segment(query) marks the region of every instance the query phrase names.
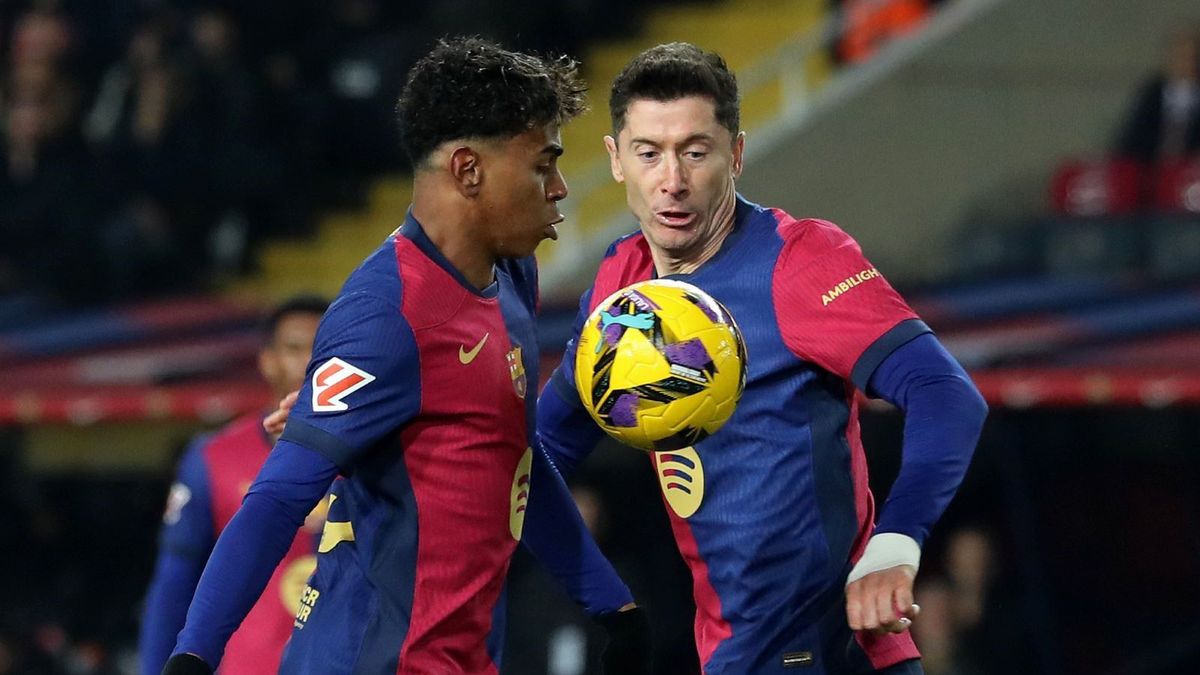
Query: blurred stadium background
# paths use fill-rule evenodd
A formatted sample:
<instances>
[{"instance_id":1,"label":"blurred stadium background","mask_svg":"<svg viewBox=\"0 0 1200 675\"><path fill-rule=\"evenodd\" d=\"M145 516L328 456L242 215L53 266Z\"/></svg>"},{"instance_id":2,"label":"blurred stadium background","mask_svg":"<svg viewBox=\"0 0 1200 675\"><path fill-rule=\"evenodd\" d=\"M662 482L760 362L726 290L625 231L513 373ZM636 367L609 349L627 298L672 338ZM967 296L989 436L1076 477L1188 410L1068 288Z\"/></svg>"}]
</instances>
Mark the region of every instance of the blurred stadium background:
<instances>
[{"instance_id":1,"label":"blurred stadium background","mask_svg":"<svg viewBox=\"0 0 1200 675\"><path fill-rule=\"evenodd\" d=\"M133 673L140 602L151 570L160 515L176 457L190 434L271 403L254 370L258 320L269 303L301 290L334 294L342 278L404 217L409 187L389 116L407 66L441 34L484 33L515 47L564 51L583 60L594 110L565 131L569 219L557 244L543 246L543 351L552 365L605 243L634 226L603 157L607 86L626 59L651 44L681 38L724 53L743 85L748 164L739 188L754 201L836 221L851 233L971 371L993 410L968 480L928 545L917 593L926 610L917 625L928 673L1195 673L1200 651L1200 156L1195 147L1133 157L1126 142L1139 90L1167 65L1174 36L1196 30L1200 7L1187 0L719 0L402 1L16 0L0 2L2 152L0 190L0 673ZM663 675L695 673L688 575L673 548L652 474L637 452L613 447L597 454L575 486L603 544L652 612ZM522 557L513 569L507 672L583 675L596 637L566 600ZM887 408L869 407L863 426L878 500L897 470L902 419Z\"/></svg>"}]
</instances>

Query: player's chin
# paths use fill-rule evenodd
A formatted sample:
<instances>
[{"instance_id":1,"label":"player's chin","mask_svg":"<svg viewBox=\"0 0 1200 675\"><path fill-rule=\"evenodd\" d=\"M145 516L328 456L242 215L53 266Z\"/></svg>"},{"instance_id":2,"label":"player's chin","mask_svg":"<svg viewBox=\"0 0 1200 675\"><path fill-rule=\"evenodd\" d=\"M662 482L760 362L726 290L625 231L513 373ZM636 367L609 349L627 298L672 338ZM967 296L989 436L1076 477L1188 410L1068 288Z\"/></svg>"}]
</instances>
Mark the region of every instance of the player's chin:
<instances>
[{"instance_id":1,"label":"player's chin","mask_svg":"<svg viewBox=\"0 0 1200 675\"><path fill-rule=\"evenodd\" d=\"M526 240L518 241L514 241L503 253L503 257L516 258L526 257L532 255L538 247L547 237L542 236L535 238L530 238Z\"/></svg>"},{"instance_id":2,"label":"player's chin","mask_svg":"<svg viewBox=\"0 0 1200 675\"><path fill-rule=\"evenodd\" d=\"M655 243L662 249L669 254L673 256L682 256L691 251L694 246L696 238L692 233L687 232L673 231L663 232L659 231L654 239Z\"/></svg>"}]
</instances>

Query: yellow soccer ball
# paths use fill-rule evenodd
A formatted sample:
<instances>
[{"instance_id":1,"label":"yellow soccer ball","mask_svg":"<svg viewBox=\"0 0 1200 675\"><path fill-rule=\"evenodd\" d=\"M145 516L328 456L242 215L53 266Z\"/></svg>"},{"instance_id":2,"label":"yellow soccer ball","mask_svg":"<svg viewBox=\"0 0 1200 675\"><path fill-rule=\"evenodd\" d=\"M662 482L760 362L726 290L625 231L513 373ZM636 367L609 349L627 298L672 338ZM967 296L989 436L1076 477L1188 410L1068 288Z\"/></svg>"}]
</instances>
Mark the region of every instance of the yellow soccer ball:
<instances>
[{"instance_id":1,"label":"yellow soccer ball","mask_svg":"<svg viewBox=\"0 0 1200 675\"><path fill-rule=\"evenodd\" d=\"M665 451L689 447L717 431L732 416L745 384L746 355L741 332L727 309L703 290L682 281L661 279L636 283L616 292L597 305L582 328L575 357L575 383L582 402L597 424L620 442L644 450Z\"/></svg>"}]
</instances>

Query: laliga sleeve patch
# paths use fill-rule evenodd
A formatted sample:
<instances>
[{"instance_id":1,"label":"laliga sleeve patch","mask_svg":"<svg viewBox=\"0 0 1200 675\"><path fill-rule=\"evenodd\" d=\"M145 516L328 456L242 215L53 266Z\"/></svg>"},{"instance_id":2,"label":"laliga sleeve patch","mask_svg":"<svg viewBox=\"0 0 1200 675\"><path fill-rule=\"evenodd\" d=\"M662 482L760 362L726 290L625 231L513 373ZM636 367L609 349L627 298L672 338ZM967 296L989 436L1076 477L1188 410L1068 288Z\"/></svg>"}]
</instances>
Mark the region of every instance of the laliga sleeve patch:
<instances>
[{"instance_id":1,"label":"laliga sleeve patch","mask_svg":"<svg viewBox=\"0 0 1200 675\"><path fill-rule=\"evenodd\" d=\"M348 410L349 406L343 399L376 379L373 375L334 356L314 371L312 382L312 412L338 412Z\"/></svg>"}]
</instances>

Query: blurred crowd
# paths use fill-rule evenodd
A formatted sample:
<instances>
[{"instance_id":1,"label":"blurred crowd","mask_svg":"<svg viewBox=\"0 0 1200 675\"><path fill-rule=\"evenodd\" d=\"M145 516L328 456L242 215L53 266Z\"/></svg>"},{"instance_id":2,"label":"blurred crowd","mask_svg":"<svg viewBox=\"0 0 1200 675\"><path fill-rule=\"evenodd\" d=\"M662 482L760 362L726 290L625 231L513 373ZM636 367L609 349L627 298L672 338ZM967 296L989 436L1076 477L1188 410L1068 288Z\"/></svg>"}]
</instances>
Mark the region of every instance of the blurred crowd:
<instances>
[{"instance_id":1,"label":"blurred crowd","mask_svg":"<svg viewBox=\"0 0 1200 675\"><path fill-rule=\"evenodd\" d=\"M161 0L28 0L0 3L0 116L3 132L0 155L0 295L32 289L83 302L173 292L239 272L251 263L254 245L266 235L302 235L319 209L358 203L366 176L405 168L392 123L394 100L408 67L439 36L452 33L482 33L523 48L571 52L584 37L623 30L632 2L606 3L605 21L599 19L600 3L584 0L544 8L536 2L384 2L380 0L282 1Z\"/></svg>"}]
</instances>

